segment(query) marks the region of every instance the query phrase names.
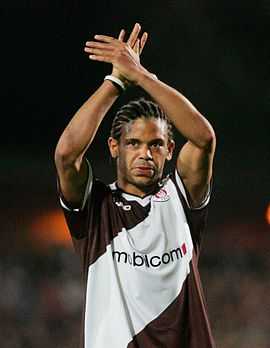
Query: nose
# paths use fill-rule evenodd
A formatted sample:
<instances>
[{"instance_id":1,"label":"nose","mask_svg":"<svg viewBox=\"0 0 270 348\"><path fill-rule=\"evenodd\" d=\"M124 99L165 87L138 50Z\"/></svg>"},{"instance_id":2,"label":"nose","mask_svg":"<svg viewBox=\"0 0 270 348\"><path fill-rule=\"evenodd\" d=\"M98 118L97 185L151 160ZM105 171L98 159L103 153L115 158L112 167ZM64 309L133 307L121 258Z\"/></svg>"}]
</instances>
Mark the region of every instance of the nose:
<instances>
[{"instance_id":1,"label":"nose","mask_svg":"<svg viewBox=\"0 0 270 348\"><path fill-rule=\"evenodd\" d=\"M146 144L142 146L141 147L140 158L144 159L145 160L153 159L152 158L152 154L150 149Z\"/></svg>"}]
</instances>

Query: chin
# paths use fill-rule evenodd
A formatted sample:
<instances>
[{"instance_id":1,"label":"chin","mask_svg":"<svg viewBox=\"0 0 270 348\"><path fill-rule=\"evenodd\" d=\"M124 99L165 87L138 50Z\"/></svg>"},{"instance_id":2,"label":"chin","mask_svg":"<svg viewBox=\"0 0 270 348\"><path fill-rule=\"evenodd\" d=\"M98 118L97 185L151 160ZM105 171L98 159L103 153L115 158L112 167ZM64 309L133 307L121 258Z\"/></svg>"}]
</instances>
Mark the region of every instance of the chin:
<instances>
[{"instance_id":1,"label":"chin","mask_svg":"<svg viewBox=\"0 0 270 348\"><path fill-rule=\"evenodd\" d=\"M141 177L133 180L133 184L139 188L144 188L148 189L153 187L154 186L158 183L158 179L155 179L147 177Z\"/></svg>"}]
</instances>

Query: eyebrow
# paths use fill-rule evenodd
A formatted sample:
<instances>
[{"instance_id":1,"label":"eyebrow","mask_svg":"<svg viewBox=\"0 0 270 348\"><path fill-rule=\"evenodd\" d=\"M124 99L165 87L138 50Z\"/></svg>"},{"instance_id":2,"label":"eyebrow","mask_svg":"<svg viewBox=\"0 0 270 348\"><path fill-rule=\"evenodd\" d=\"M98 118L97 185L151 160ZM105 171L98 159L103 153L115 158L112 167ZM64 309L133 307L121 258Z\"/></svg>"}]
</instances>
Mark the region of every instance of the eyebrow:
<instances>
[{"instance_id":1,"label":"eyebrow","mask_svg":"<svg viewBox=\"0 0 270 348\"><path fill-rule=\"evenodd\" d=\"M164 144L165 142L165 140L161 138L156 138L152 140L148 143L150 144L155 143L159 143Z\"/></svg>"},{"instance_id":2,"label":"eyebrow","mask_svg":"<svg viewBox=\"0 0 270 348\"><path fill-rule=\"evenodd\" d=\"M151 140L147 143L150 144L158 142L164 144L165 142L165 140L161 138L155 138ZM126 138L125 139L126 143L128 141L137 141L138 143L142 143L142 141L140 139L131 137L130 138L128 137Z\"/></svg>"}]
</instances>

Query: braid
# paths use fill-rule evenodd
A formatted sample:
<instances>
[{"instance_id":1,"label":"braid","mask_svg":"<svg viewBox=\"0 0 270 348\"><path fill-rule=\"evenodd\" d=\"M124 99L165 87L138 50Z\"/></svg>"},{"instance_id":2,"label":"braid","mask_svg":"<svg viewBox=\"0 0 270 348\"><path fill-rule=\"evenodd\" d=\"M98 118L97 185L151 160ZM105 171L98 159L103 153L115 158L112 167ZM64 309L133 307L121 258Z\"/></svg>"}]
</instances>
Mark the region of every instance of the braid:
<instances>
[{"instance_id":1,"label":"braid","mask_svg":"<svg viewBox=\"0 0 270 348\"><path fill-rule=\"evenodd\" d=\"M168 137L169 140L172 140L173 138L172 124L171 124L163 110L159 106L159 105L149 100L143 99L145 98L140 98L140 99L132 101L125 105L121 107L115 116L112 124L110 136L119 141L123 127L123 126L139 118L143 117L148 119L149 118L161 119L165 121L167 125Z\"/></svg>"}]
</instances>

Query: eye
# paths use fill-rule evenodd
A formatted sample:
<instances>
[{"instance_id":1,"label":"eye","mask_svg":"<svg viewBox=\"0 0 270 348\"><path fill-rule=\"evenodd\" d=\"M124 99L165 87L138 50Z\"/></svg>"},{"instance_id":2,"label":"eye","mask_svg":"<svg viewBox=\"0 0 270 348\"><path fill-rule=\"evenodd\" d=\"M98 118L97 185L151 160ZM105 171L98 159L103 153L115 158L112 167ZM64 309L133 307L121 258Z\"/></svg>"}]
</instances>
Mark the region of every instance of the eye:
<instances>
[{"instance_id":1,"label":"eye","mask_svg":"<svg viewBox=\"0 0 270 348\"><path fill-rule=\"evenodd\" d=\"M156 141L152 143L151 146L153 149L159 149L163 146L163 142L161 141Z\"/></svg>"},{"instance_id":2,"label":"eye","mask_svg":"<svg viewBox=\"0 0 270 348\"><path fill-rule=\"evenodd\" d=\"M128 139L126 143L126 145L130 146L131 147L138 147L139 143L139 141L135 139Z\"/></svg>"}]
</instances>

